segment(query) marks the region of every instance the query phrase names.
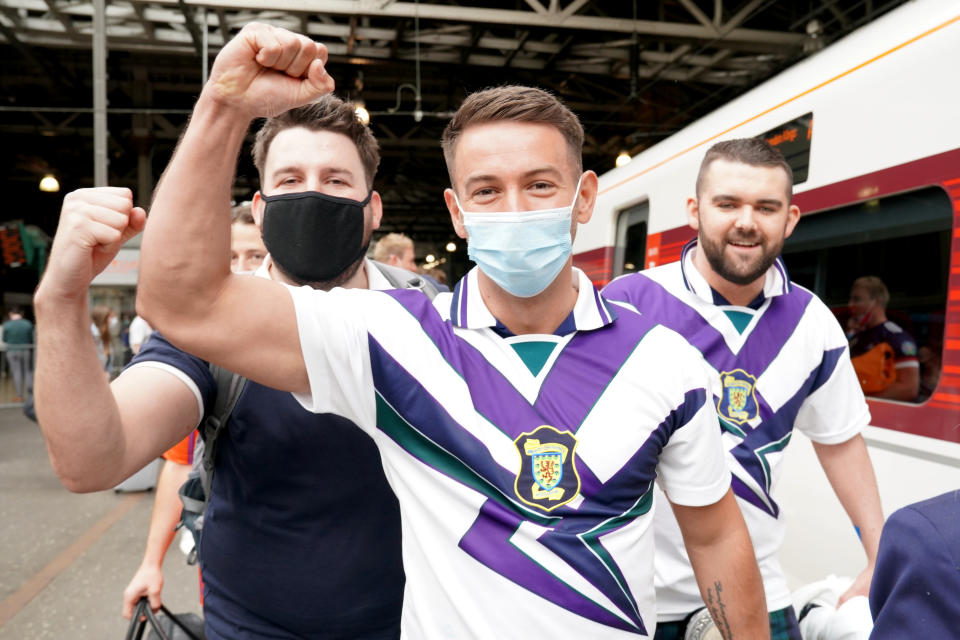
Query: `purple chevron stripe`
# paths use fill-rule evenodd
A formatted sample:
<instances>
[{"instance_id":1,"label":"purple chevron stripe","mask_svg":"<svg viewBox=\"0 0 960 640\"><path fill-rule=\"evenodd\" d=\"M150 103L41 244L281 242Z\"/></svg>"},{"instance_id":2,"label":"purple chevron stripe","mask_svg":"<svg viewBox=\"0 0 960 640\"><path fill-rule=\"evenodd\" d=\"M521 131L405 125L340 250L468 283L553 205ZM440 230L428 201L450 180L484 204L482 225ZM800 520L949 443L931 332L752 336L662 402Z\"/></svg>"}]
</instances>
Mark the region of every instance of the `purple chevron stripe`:
<instances>
[{"instance_id":1,"label":"purple chevron stripe","mask_svg":"<svg viewBox=\"0 0 960 640\"><path fill-rule=\"evenodd\" d=\"M802 289L794 288L790 294L774 297L738 354L733 353L727 346L721 333L688 305L669 292L660 284L641 274L636 274L615 280L603 292L608 299L628 302L638 309L641 313L678 332L703 354L707 361L719 371L742 368L757 377L766 369L795 330L798 321L812 298L812 294Z\"/></svg>"},{"instance_id":2,"label":"purple chevron stripe","mask_svg":"<svg viewBox=\"0 0 960 640\"><path fill-rule=\"evenodd\" d=\"M497 504L488 500L482 507L474 524L460 541L459 547L475 559L522 587L571 612L609 627L637 633L641 631L586 598L549 573L510 543L509 539L522 523L516 516Z\"/></svg>"},{"instance_id":3,"label":"purple chevron stripe","mask_svg":"<svg viewBox=\"0 0 960 640\"><path fill-rule=\"evenodd\" d=\"M744 483L734 474L731 482L733 490L736 496L749 503L775 518L778 517L779 510L775 504L772 510Z\"/></svg>"},{"instance_id":4,"label":"purple chevron stripe","mask_svg":"<svg viewBox=\"0 0 960 640\"><path fill-rule=\"evenodd\" d=\"M654 325L652 321L636 314L626 312L619 315L616 322L599 330L578 332L566 346L551 368L541 387L535 406L536 410L555 426L563 425L575 430L582 422L623 364L630 356L642 338Z\"/></svg>"}]
</instances>

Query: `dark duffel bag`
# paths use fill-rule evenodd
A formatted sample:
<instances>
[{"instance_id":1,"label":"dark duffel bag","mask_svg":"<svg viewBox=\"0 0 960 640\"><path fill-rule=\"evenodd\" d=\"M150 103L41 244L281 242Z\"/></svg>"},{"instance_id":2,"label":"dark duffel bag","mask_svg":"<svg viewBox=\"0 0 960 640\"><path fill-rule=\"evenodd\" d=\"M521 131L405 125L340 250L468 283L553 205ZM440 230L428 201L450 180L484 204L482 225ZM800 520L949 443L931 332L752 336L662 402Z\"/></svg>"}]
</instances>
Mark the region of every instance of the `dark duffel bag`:
<instances>
[{"instance_id":1,"label":"dark duffel bag","mask_svg":"<svg viewBox=\"0 0 960 640\"><path fill-rule=\"evenodd\" d=\"M144 632L149 626L150 631L146 640L204 640L203 620L195 614L191 613L175 615L171 613L162 604L159 616L152 611L146 598L142 598L135 607L127 633L126 640L142 640Z\"/></svg>"}]
</instances>

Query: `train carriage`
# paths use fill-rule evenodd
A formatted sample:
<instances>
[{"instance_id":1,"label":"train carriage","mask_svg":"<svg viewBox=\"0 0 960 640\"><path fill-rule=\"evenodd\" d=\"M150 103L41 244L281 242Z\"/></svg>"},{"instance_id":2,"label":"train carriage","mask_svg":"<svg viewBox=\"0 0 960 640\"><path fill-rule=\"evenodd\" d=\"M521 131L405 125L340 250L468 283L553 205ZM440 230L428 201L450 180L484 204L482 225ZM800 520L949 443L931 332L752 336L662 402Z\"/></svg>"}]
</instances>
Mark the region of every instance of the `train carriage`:
<instances>
[{"instance_id":1,"label":"train carriage","mask_svg":"<svg viewBox=\"0 0 960 640\"><path fill-rule=\"evenodd\" d=\"M871 425L864 434L877 472L885 514L907 503L960 487L960 69L960 3L946 0L915 0L862 28L633 158L629 164L603 175L593 220L580 228L574 246L574 262L600 286L619 275L679 259L682 246L695 234L686 224L685 202L693 193L696 174L705 151L714 141L760 135L781 148L795 172L794 200L804 215L784 249L784 260L793 280L817 293L829 306L843 312L852 280L861 275L878 275L891 288L890 316L942 362L940 376L933 393L912 403L870 399ZM851 526L818 465L809 442L797 433L788 451L780 494L790 525L781 561L794 586L833 574L857 575L864 557Z\"/></svg>"}]
</instances>

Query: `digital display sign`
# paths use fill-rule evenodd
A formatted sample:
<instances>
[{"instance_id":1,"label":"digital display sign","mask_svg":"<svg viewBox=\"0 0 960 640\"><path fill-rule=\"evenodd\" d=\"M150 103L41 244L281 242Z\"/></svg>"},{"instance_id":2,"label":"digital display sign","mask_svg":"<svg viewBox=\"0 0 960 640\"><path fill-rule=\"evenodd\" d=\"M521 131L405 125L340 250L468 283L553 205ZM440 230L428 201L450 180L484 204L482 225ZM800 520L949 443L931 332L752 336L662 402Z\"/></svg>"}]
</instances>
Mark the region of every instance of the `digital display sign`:
<instances>
[{"instance_id":1,"label":"digital display sign","mask_svg":"<svg viewBox=\"0 0 960 640\"><path fill-rule=\"evenodd\" d=\"M813 117L811 112L789 122L772 129L758 136L780 150L792 170L794 184L799 184L807 180L809 169L810 148L811 144Z\"/></svg>"}]
</instances>

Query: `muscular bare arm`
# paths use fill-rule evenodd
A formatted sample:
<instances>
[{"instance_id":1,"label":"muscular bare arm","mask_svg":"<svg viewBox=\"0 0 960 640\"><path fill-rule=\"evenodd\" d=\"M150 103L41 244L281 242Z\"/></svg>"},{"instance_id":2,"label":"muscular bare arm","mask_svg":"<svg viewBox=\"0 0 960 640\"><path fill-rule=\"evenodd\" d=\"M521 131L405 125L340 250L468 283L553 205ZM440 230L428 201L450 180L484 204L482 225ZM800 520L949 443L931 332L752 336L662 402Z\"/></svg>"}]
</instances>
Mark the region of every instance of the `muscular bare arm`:
<instances>
[{"instance_id":1,"label":"muscular bare arm","mask_svg":"<svg viewBox=\"0 0 960 640\"><path fill-rule=\"evenodd\" d=\"M708 506L694 507L672 504L702 596L718 629L726 640L741 639L757 640L770 637L770 629L762 581L747 528L731 489L720 501Z\"/></svg>"},{"instance_id":2,"label":"muscular bare arm","mask_svg":"<svg viewBox=\"0 0 960 640\"><path fill-rule=\"evenodd\" d=\"M308 386L291 297L280 285L266 280L232 276L229 269L229 205L235 162L247 129L253 117L274 115L308 102L333 89L333 81L325 71L326 49L303 36L265 25L250 24L220 51L178 148L159 185L143 241L138 311L171 341L182 349L272 387L294 391L306 391Z\"/></svg>"},{"instance_id":3,"label":"muscular bare arm","mask_svg":"<svg viewBox=\"0 0 960 640\"><path fill-rule=\"evenodd\" d=\"M867 565L848 590L839 598L839 604L856 595L868 595L874 569L883 521L882 510L874 471L865 442L860 434L845 442L832 445L813 443L814 449L832 487L846 512L859 531L860 538L867 557Z\"/></svg>"},{"instance_id":4,"label":"muscular bare arm","mask_svg":"<svg viewBox=\"0 0 960 640\"><path fill-rule=\"evenodd\" d=\"M132 195L128 189L104 188L79 190L66 196L47 269L34 299L38 328L38 350L35 389L38 419L54 469L68 490L83 492L112 488L185 436L199 421L197 401L184 384L166 372L138 368L124 373L111 386L103 374L91 336L87 298L90 281L114 258L122 243L143 229L145 213L132 206Z\"/></svg>"}]
</instances>

